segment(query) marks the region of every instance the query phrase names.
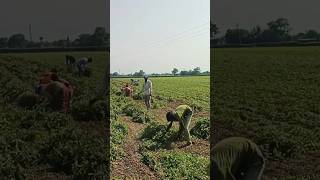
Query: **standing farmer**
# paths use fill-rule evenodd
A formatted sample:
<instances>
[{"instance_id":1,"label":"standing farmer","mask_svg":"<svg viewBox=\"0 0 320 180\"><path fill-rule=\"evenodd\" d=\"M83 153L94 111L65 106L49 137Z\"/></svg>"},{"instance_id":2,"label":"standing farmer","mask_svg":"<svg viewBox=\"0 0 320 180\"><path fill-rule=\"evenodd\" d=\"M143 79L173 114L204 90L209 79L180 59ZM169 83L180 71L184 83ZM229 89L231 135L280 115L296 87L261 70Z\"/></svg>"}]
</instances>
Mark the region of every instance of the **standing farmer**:
<instances>
[{"instance_id":1,"label":"standing farmer","mask_svg":"<svg viewBox=\"0 0 320 180\"><path fill-rule=\"evenodd\" d=\"M264 158L260 150L257 145L248 139L239 137L231 137L223 140L217 143L211 150L211 178L219 180L260 180L263 172L265 163Z\"/></svg>"},{"instance_id":2,"label":"standing farmer","mask_svg":"<svg viewBox=\"0 0 320 180\"><path fill-rule=\"evenodd\" d=\"M145 104L147 108L147 110L150 110L151 106L152 89L152 82L151 82L149 78L148 80L148 76L144 76L144 78L145 82L143 87L144 95Z\"/></svg>"},{"instance_id":3,"label":"standing farmer","mask_svg":"<svg viewBox=\"0 0 320 180\"><path fill-rule=\"evenodd\" d=\"M171 128L174 121L179 122L179 129L178 133L179 139L182 138L183 134L184 133L187 137L187 142L188 140L187 146L192 145L189 127L190 123L193 113L191 107L190 107L187 105L180 105L173 111L171 111L167 112L166 117L168 122L170 122L170 123L167 128L167 131Z\"/></svg>"}]
</instances>

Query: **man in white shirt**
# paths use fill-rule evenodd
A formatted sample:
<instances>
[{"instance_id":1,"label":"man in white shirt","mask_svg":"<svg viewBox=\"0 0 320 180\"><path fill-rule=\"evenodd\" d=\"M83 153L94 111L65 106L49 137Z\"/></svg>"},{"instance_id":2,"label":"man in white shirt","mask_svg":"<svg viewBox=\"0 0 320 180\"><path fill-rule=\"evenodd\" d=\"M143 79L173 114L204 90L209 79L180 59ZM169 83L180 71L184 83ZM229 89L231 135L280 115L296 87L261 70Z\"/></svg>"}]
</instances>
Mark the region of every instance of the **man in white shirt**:
<instances>
[{"instance_id":1,"label":"man in white shirt","mask_svg":"<svg viewBox=\"0 0 320 180\"><path fill-rule=\"evenodd\" d=\"M151 82L149 78L148 80L148 76L144 76L145 83L144 84L143 89L144 93L144 97L145 103L147 107L147 111L148 110L151 108L151 104L152 88L152 82Z\"/></svg>"}]
</instances>

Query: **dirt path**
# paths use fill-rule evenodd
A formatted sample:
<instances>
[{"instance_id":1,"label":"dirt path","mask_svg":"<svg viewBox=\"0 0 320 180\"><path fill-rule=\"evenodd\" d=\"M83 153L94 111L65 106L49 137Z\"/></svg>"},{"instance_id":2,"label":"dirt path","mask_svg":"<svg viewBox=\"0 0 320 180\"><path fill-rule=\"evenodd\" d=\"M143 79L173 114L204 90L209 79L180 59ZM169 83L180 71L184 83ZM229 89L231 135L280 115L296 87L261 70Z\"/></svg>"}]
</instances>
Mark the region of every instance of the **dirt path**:
<instances>
[{"instance_id":1,"label":"dirt path","mask_svg":"<svg viewBox=\"0 0 320 180\"><path fill-rule=\"evenodd\" d=\"M125 157L112 163L112 177L116 177L122 179L157 179L157 175L146 165L141 162L141 155L139 152L139 145L141 145L141 141L138 139L139 135L140 132L145 128L144 124L132 122L129 117L124 116L124 121L128 126L128 134L126 142L124 144Z\"/></svg>"}]
</instances>

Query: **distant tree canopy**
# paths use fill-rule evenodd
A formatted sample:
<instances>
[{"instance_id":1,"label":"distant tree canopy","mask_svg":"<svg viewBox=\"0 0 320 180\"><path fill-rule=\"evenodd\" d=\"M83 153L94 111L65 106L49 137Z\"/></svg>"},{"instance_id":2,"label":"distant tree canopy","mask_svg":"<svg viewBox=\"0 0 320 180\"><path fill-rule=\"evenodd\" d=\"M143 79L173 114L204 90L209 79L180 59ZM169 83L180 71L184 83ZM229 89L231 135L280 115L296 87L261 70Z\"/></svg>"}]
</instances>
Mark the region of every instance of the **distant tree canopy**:
<instances>
[{"instance_id":1,"label":"distant tree canopy","mask_svg":"<svg viewBox=\"0 0 320 180\"><path fill-rule=\"evenodd\" d=\"M185 70L181 71L180 72L180 76L189 76L192 75L190 76L195 75L203 75L203 73L201 73L201 71L200 67L197 67L192 70L186 71Z\"/></svg>"},{"instance_id":2,"label":"distant tree canopy","mask_svg":"<svg viewBox=\"0 0 320 180\"><path fill-rule=\"evenodd\" d=\"M26 46L27 42L24 35L22 34L15 34L11 36L10 37L8 41L8 45L7 46L11 48L24 48Z\"/></svg>"},{"instance_id":3,"label":"distant tree canopy","mask_svg":"<svg viewBox=\"0 0 320 180\"><path fill-rule=\"evenodd\" d=\"M225 35L225 37L226 43L231 44L235 44L248 43L250 40L250 34L248 30L242 29L228 29Z\"/></svg>"},{"instance_id":4,"label":"distant tree canopy","mask_svg":"<svg viewBox=\"0 0 320 180\"><path fill-rule=\"evenodd\" d=\"M0 39L0 48L6 48L8 45L8 38L3 37L1 38Z\"/></svg>"},{"instance_id":5,"label":"distant tree canopy","mask_svg":"<svg viewBox=\"0 0 320 180\"><path fill-rule=\"evenodd\" d=\"M97 27L94 32L93 34L80 34L78 38L72 43L75 46L104 46L108 45L109 40L109 36L110 37L108 33L106 33L105 28L101 27Z\"/></svg>"},{"instance_id":6,"label":"distant tree canopy","mask_svg":"<svg viewBox=\"0 0 320 180\"><path fill-rule=\"evenodd\" d=\"M174 76L180 71L176 68L175 68L172 70L172 73Z\"/></svg>"},{"instance_id":7,"label":"distant tree canopy","mask_svg":"<svg viewBox=\"0 0 320 180\"><path fill-rule=\"evenodd\" d=\"M317 31L313 30L307 30L306 32L302 33L302 32L297 34L293 39L311 39L320 40L320 35Z\"/></svg>"},{"instance_id":8,"label":"distant tree canopy","mask_svg":"<svg viewBox=\"0 0 320 180\"><path fill-rule=\"evenodd\" d=\"M210 37L214 37L215 35L219 33L219 30L216 24L213 24L211 21L210 24Z\"/></svg>"},{"instance_id":9,"label":"distant tree canopy","mask_svg":"<svg viewBox=\"0 0 320 180\"><path fill-rule=\"evenodd\" d=\"M38 47L67 47L71 46L78 47L99 46L109 46L110 37L109 33L107 33L104 27L96 27L93 33L93 34L86 33L84 34L80 34L74 41L70 41L69 37L66 37L66 39L60 39L50 42L45 41L43 36L39 37L39 41L38 42L34 42L26 40L25 35L21 34L14 34L8 38L6 37L0 37L0 48L17 48Z\"/></svg>"},{"instance_id":10,"label":"distant tree canopy","mask_svg":"<svg viewBox=\"0 0 320 180\"><path fill-rule=\"evenodd\" d=\"M142 70L139 71L134 73L133 76L139 77L143 77L145 74L146 73Z\"/></svg>"},{"instance_id":11,"label":"distant tree canopy","mask_svg":"<svg viewBox=\"0 0 320 180\"><path fill-rule=\"evenodd\" d=\"M250 30L242 29L238 28L234 29L228 29L226 32L224 37L227 44L242 44L262 42L277 42L290 40L290 34L289 36L290 28L289 22L287 19L283 18L276 19L278 20L268 22L267 25L268 28L263 30L260 26L255 26Z\"/></svg>"},{"instance_id":12,"label":"distant tree canopy","mask_svg":"<svg viewBox=\"0 0 320 180\"><path fill-rule=\"evenodd\" d=\"M210 75L210 73L209 71L201 72L201 71L200 67L197 67L192 70L187 70L189 71L184 70L180 71L180 73L177 72L179 72L178 69L177 68L173 68L172 73L152 73L151 76L174 76L178 75L183 76L191 76ZM117 72L111 73L111 76L116 77L130 76L131 77L143 77L145 74L146 73L142 70L140 70L132 74L121 75Z\"/></svg>"},{"instance_id":13,"label":"distant tree canopy","mask_svg":"<svg viewBox=\"0 0 320 180\"><path fill-rule=\"evenodd\" d=\"M115 72L111 74L113 75L111 76L117 76L121 75L117 72Z\"/></svg>"},{"instance_id":14,"label":"distant tree canopy","mask_svg":"<svg viewBox=\"0 0 320 180\"><path fill-rule=\"evenodd\" d=\"M226 44L240 44L261 43L278 42L308 40L315 40L320 41L320 34L315 30L310 29L305 32L301 32L296 34L290 34L291 30L290 24L288 19L284 18L279 18L266 23L266 28L261 28L261 26L255 26L248 30L241 28L230 28L226 30L224 36L218 38L214 38L211 42L214 45L219 43ZM212 37L217 31L217 26L211 22L211 26L210 31Z\"/></svg>"}]
</instances>

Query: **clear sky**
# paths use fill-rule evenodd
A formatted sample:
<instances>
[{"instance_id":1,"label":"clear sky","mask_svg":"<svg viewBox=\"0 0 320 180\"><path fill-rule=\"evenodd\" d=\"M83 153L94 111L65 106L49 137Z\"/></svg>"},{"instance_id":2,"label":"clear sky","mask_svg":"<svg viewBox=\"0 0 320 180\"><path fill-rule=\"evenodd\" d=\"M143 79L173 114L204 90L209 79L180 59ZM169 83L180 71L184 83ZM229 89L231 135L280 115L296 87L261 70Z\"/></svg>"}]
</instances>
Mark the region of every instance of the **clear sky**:
<instances>
[{"instance_id":1,"label":"clear sky","mask_svg":"<svg viewBox=\"0 0 320 180\"><path fill-rule=\"evenodd\" d=\"M210 0L115 0L111 0L110 7L111 62L111 72L129 73L133 73L141 69L148 73L158 73L171 72L174 67L180 70L189 70L199 66L203 72L210 69L210 32Z\"/></svg>"},{"instance_id":2,"label":"clear sky","mask_svg":"<svg viewBox=\"0 0 320 180\"><path fill-rule=\"evenodd\" d=\"M106 27L107 32L109 28L109 0L1 0L0 11L0 37L8 37L15 33L23 33L29 41L28 27L30 23L32 26L32 35L34 41L39 41L39 37L42 36L47 40L52 41L50 40L65 39L68 35L72 39L77 38L79 34L86 33L93 33L96 26Z\"/></svg>"},{"instance_id":3,"label":"clear sky","mask_svg":"<svg viewBox=\"0 0 320 180\"><path fill-rule=\"evenodd\" d=\"M292 33L303 32L308 29L312 29L320 31L320 23L317 19L320 15L319 6L320 8L320 0L253 0L211 0L211 17L220 29L223 36L227 28L235 28L238 23L239 27L248 29L253 27L255 25L261 25L262 27L266 27L266 23L281 17L287 18L292 28Z\"/></svg>"}]
</instances>

